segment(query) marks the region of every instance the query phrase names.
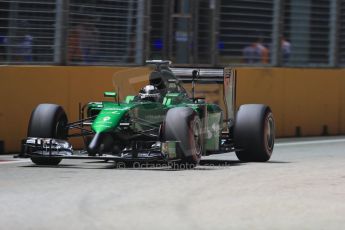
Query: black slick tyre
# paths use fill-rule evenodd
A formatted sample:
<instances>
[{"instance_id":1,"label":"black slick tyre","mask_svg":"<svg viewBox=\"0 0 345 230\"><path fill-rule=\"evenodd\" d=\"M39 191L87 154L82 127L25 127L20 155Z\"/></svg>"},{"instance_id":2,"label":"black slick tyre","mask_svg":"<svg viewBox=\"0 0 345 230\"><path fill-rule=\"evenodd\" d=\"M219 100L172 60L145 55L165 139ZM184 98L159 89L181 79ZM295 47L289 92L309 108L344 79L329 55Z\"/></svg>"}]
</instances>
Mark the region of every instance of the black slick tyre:
<instances>
[{"instance_id":1,"label":"black slick tyre","mask_svg":"<svg viewBox=\"0 0 345 230\"><path fill-rule=\"evenodd\" d=\"M199 162L201 158L202 152L202 147L201 122L197 114L193 109L185 107L181 107L177 108L173 108L168 111L165 119L163 133L164 140L169 141L177 141L176 148L177 157L180 161L175 161L171 164L173 168L187 169L195 167Z\"/></svg>"},{"instance_id":2,"label":"black slick tyre","mask_svg":"<svg viewBox=\"0 0 345 230\"><path fill-rule=\"evenodd\" d=\"M273 115L271 110L268 106L260 104L247 104L240 107L238 112L236 116L234 131L234 140L236 151L237 156L240 161L251 162L264 162L269 160L272 154L274 146L275 136L275 127Z\"/></svg>"},{"instance_id":3,"label":"black slick tyre","mask_svg":"<svg viewBox=\"0 0 345 230\"><path fill-rule=\"evenodd\" d=\"M62 107L58 105L54 104L39 104L33 111L31 115L27 134L29 138L30 137L53 138L66 140L67 138L68 131L65 127L68 122L66 114ZM31 157L32 162L38 165L58 165L62 160L57 158L39 157Z\"/></svg>"}]
</instances>

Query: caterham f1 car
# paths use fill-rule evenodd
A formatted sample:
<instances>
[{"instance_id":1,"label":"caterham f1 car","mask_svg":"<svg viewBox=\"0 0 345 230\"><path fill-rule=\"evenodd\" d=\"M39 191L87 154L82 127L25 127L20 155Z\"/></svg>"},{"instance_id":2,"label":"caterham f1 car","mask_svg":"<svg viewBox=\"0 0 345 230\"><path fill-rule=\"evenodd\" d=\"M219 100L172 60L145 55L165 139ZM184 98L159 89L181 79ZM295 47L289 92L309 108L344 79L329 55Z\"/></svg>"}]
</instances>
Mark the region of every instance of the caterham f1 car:
<instances>
[{"instance_id":1,"label":"caterham f1 car","mask_svg":"<svg viewBox=\"0 0 345 230\"><path fill-rule=\"evenodd\" d=\"M230 152L235 152L240 161L251 162L264 162L269 160L273 151L275 135L274 118L271 110L268 106L261 104L251 104L241 105L237 111L235 103L236 87L236 71L231 68L171 68L171 61L155 60L146 61L155 68L148 74L147 83L136 95L129 95L121 97L120 91L125 91L134 81L128 75L119 73L114 81L116 92L105 92L104 97L112 97L111 101L90 102L83 106L79 106L80 116L79 121L69 122L66 113L61 106L54 104L40 104L32 112L28 128L28 136L25 142L25 156L30 158L37 165L58 165L62 159L96 159L119 162L163 162L186 167L193 167L198 164L202 156ZM205 97L196 97L195 87L200 84L217 84L221 89L220 93L222 105L208 102ZM84 138L84 151L74 151L67 139L78 136ZM191 90L186 90L185 84L191 85ZM117 82L128 82L123 84Z\"/></svg>"}]
</instances>

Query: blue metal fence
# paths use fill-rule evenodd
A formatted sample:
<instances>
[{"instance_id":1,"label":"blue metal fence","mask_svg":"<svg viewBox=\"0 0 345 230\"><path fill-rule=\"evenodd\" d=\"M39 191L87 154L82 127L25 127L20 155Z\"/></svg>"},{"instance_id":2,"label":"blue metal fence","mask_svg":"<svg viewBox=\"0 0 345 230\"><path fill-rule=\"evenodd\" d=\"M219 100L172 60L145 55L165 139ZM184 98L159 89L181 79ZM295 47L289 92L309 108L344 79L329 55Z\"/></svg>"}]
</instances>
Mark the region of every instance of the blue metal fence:
<instances>
[{"instance_id":1,"label":"blue metal fence","mask_svg":"<svg viewBox=\"0 0 345 230\"><path fill-rule=\"evenodd\" d=\"M342 67L345 63L345 0L190 0L69 0L1 0L0 5L0 64L42 64L65 65L124 65L128 64L141 65L146 58L169 59L180 65L208 65L295 66Z\"/></svg>"}]
</instances>

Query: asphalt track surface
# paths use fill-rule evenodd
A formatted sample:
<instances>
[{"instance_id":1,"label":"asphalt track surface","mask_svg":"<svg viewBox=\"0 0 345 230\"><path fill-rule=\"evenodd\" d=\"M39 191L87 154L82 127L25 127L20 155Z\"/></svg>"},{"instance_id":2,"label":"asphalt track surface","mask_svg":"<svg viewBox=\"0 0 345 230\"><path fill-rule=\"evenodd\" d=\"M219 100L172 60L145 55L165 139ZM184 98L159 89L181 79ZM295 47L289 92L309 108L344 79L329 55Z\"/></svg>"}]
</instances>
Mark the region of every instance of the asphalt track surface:
<instances>
[{"instance_id":1,"label":"asphalt track surface","mask_svg":"<svg viewBox=\"0 0 345 230\"><path fill-rule=\"evenodd\" d=\"M279 139L269 163L243 163L238 161L232 153L206 157L196 169L177 171L166 167L144 168L114 168L114 164L83 160L63 160L59 167L37 167L26 159L22 160L14 159L10 156L0 156L0 229L32 229L36 230L47 229L162 229L305 229L345 229L345 136L340 137L291 139Z\"/></svg>"}]
</instances>

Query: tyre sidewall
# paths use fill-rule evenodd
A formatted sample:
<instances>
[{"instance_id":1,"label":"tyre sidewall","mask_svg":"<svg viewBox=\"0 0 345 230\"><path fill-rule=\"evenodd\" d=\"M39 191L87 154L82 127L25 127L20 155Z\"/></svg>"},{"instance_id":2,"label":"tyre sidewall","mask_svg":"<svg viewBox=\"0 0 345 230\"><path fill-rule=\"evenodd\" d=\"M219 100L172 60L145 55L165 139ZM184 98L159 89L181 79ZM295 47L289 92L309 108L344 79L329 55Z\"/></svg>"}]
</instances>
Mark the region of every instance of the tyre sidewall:
<instances>
[{"instance_id":1,"label":"tyre sidewall","mask_svg":"<svg viewBox=\"0 0 345 230\"><path fill-rule=\"evenodd\" d=\"M67 136L68 132L64 127L68 122L66 114L62 107L58 105L52 104L39 104L34 110L31 115L29 123L28 132L28 137L54 138L67 140ZM58 165L62 159L57 158L37 157L31 157L32 162L38 165Z\"/></svg>"},{"instance_id":2,"label":"tyre sidewall","mask_svg":"<svg viewBox=\"0 0 345 230\"><path fill-rule=\"evenodd\" d=\"M249 105L242 105L239 110L236 117L234 133L235 148L242 151L236 151L237 157L242 161L249 161L262 162L267 161L270 159L273 149L274 143L274 122L273 115L270 108L266 105L254 104ZM273 123L273 140L270 140L273 144L271 148L268 147L267 142L267 138L265 135L265 126L270 119Z\"/></svg>"},{"instance_id":3,"label":"tyre sidewall","mask_svg":"<svg viewBox=\"0 0 345 230\"><path fill-rule=\"evenodd\" d=\"M197 145L194 138L194 128L199 129L196 131L201 139L201 123L199 118L197 114L193 109L189 108L182 107L180 108L174 108L169 110L167 114L166 118L164 122L164 128L163 135L165 141L177 141L176 148L177 155L179 159L181 159L183 163L198 164L200 160L202 151L202 143L200 138L198 144L201 147L197 149Z\"/></svg>"},{"instance_id":4,"label":"tyre sidewall","mask_svg":"<svg viewBox=\"0 0 345 230\"><path fill-rule=\"evenodd\" d=\"M56 138L59 139L67 139L67 129L62 131L60 128L67 124L68 120L65 112L61 106L53 104L39 104L34 110L31 115L28 130L28 137Z\"/></svg>"}]
</instances>

